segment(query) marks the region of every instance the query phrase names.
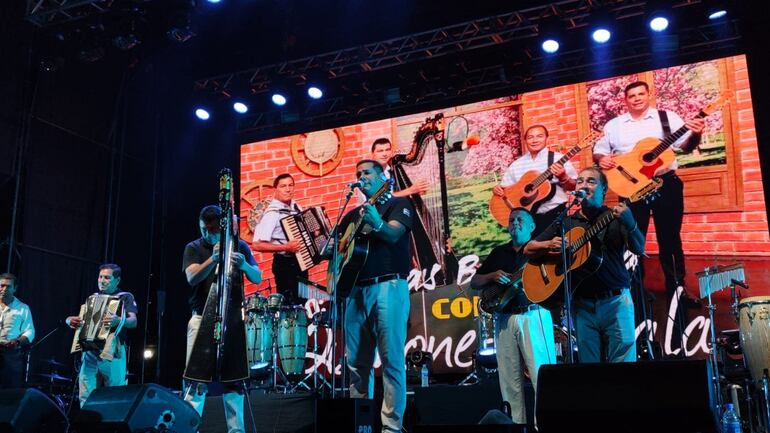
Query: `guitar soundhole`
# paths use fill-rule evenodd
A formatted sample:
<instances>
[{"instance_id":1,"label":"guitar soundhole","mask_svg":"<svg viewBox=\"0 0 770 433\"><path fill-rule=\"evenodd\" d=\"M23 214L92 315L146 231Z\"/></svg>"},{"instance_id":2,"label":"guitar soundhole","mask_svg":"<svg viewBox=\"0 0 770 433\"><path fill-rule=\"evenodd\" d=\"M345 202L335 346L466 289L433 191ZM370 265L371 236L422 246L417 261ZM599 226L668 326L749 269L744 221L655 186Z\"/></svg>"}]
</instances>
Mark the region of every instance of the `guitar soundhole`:
<instances>
[{"instance_id":1,"label":"guitar soundhole","mask_svg":"<svg viewBox=\"0 0 770 433\"><path fill-rule=\"evenodd\" d=\"M529 194L530 193L534 190L534 188L532 184L527 184L524 188L525 193Z\"/></svg>"},{"instance_id":2,"label":"guitar soundhole","mask_svg":"<svg viewBox=\"0 0 770 433\"><path fill-rule=\"evenodd\" d=\"M650 163L654 161L655 160L655 156L651 153L648 152L643 155L642 160L646 163Z\"/></svg>"}]
</instances>

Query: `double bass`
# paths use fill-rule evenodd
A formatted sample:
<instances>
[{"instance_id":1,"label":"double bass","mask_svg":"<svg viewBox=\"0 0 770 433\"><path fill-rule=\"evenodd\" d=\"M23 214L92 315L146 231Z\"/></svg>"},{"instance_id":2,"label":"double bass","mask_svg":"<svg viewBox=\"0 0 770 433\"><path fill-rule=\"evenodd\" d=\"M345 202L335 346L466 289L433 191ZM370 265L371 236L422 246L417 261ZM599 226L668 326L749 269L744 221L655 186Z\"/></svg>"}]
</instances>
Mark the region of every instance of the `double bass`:
<instances>
[{"instance_id":1,"label":"double bass","mask_svg":"<svg viewBox=\"0 0 770 433\"><path fill-rule=\"evenodd\" d=\"M246 343L245 327L241 312L244 298L243 289L243 278L241 272L233 267L233 254L238 252L239 239L232 194L232 172L226 168L219 172L220 189L219 196L219 205L222 210L222 217L220 221L220 256L215 268L216 278L210 288L203 312L200 326L191 350L190 357L183 375L185 379L201 382L228 382L244 380L249 377Z\"/></svg>"}]
</instances>

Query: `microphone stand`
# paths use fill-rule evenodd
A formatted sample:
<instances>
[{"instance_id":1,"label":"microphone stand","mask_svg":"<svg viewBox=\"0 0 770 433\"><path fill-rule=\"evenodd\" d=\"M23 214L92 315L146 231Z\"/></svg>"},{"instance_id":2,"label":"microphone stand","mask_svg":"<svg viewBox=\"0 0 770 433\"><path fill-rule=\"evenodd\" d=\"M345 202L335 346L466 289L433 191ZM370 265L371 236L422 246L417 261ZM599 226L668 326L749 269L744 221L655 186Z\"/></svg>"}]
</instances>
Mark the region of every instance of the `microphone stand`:
<instances>
[{"instance_id":1,"label":"microphone stand","mask_svg":"<svg viewBox=\"0 0 770 433\"><path fill-rule=\"evenodd\" d=\"M321 257L328 255L328 248L331 243L333 246L331 253L331 278L327 285L327 290L330 292L331 324L331 395L332 399L336 398L336 362L335 358L337 345L338 304L342 308L342 304L338 303L338 293L336 289L336 285L338 278L336 266L339 256L338 246L340 237L339 230L339 226L344 215L344 212L352 197L353 193L353 187L347 186L348 191L346 194L344 203L340 205L335 223L331 231L332 237L321 250ZM343 327L342 354L340 362L342 375L341 380L344 387L346 372L346 358L344 340L344 310L342 313Z\"/></svg>"},{"instance_id":2,"label":"microphone stand","mask_svg":"<svg viewBox=\"0 0 770 433\"><path fill-rule=\"evenodd\" d=\"M580 203L581 198L575 197L556 218L559 226L561 242L560 249L564 278L562 285L564 293L564 300L565 312L567 323L567 338L569 351L567 361L570 365L575 363L574 354L575 350L574 331L572 317L572 299L571 276L570 268L572 259L571 254L567 255L567 241L565 238L565 220L568 211L576 205Z\"/></svg>"},{"instance_id":3,"label":"microphone stand","mask_svg":"<svg viewBox=\"0 0 770 433\"><path fill-rule=\"evenodd\" d=\"M25 369L25 383L29 383L30 366L31 354L32 350L36 348L40 344L60 329L62 325L57 325L50 331L44 336L33 343L29 345L25 348L26 352L25 358L26 362Z\"/></svg>"}]
</instances>

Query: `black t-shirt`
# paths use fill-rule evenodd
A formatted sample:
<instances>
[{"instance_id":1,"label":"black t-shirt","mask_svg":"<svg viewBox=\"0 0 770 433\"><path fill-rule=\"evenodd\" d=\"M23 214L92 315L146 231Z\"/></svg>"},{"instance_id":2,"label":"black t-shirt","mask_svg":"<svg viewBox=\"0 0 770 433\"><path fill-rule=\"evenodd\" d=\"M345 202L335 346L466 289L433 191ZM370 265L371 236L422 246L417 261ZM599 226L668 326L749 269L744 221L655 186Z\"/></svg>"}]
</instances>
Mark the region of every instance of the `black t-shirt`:
<instances>
[{"instance_id":1,"label":"black t-shirt","mask_svg":"<svg viewBox=\"0 0 770 433\"><path fill-rule=\"evenodd\" d=\"M183 273L191 264L200 264L213 255L213 246L201 238L187 244L184 251L183 262ZM191 309L199 314L202 314L211 284L217 279L214 270L212 269L208 276L201 282L193 287L188 301ZM239 240L238 248L239 252L243 254L247 262L253 266L257 264L248 245L245 241ZM239 293L243 283L242 278L234 278L234 289Z\"/></svg>"},{"instance_id":2,"label":"black t-shirt","mask_svg":"<svg viewBox=\"0 0 770 433\"><path fill-rule=\"evenodd\" d=\"M592 254L603 253L603 262L597 271L581 281L573 280L573 285L579 284L575 293L576 297L591 297L597 294L630 287L630 276L625 266L624 255L626 248L627 232L618 219L615 219L591 239ZM589 228L595 220L590 221L578 212L565 219L565 232L575 227ZM556 224L547 229L537 237L538 241L548 240L558 235L559 228ZM596 219L610 209L604 206L596 215Z\"/></svg>"},{"instance_id":3,"label":"black t-shirt","mask_svg":"<svg viewBox=\"0 0 770 433\"><path fill-rule=\"evenodd\" d=\"M513 243L509 242L495 247L477 270L477 274L488 274L500 270L512 274L522 267L526 263L527 259L523 252L514 250ZM510 313L514 308L527 306L531 303L521 289L516 295L506 306L503 313Z\"/></svg>"},{"instance_id":4,"label":"black t-shirt","mask_svg":"<svg viewBox=\"0 0 770 433\"><path fill-rule=\"evenodd\" d=\"M364 265L358 276L359 280L384 275L396 273L408 274L410 270L409 232L412 226L414 211L410 201L403 197L392 197L383 204L376 204L375 207L385 223L395 220L402 224L406 228L406 232L393 244L389 244L377 237L375 233L360 236L366 236L370 239L368 256ZM343 229L358 216L361 207L359 206L349 212L343 219L340 225Z\"/></svg>"}]
</instances>

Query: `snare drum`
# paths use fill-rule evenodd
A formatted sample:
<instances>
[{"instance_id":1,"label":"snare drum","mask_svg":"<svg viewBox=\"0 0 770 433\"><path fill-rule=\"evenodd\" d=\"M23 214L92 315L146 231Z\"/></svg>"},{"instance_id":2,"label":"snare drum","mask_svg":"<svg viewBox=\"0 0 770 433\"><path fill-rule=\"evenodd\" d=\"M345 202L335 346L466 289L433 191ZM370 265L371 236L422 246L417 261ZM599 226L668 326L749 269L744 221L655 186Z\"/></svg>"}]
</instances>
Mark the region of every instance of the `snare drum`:
<instances>
[{"instance_id":1,"label":"snare drum","mask_svg":"<svg viewBox=\"0 0 770 433\"><path fill-rule=\"evenodd\" d=\"M257 314L252 312L248 317L245 323L246 332L247 354L248 363L251 371L266 367L272 362L273 352L273 341L275 317L271 314Z\"/></svg>"},{"instance_id":2,"label":"snare drum","mask_svg":"<svg viewBox=\"0 0 770 433\"><path fill-rule=\"evenodd\" d=\"M246 299L246 312L253 312L258 314L262 314L265 310L267 304L268 298L258 295L254 295Z\"/></svg>"},{"instance_id":3,"label":"snare drum","mask_svg":"<svg viewBox=\"0 0 770 433\"><path fill-rule=\"evenodd\" d=\"M268 296L267 301L267 308L274 311L279 309L283 303L284 297L282 294L277 293L273 293Z\"/></svg>"},{"instance_id":4,"label":"snare drum","mask_svg":"<svg viewBox=\"0 0 770 433\"><path fill-rule=\"evenodd\" d=\"M308 337L307 329L308 325L307 316L304 307L300 305L295 305L281 308L278 325L278 352L283 370L287 374L302 374L307 351Z\"/></svg>"},{"instance_id":5,"label":"snare drum","mask_svg":"<svg viewBox=\"0 0 770 433\"><path fill-rule=\"evenodd\" d=\"M741 345L753 380L761 380L764 376L764 369L770 369L770 296L757 296L742 299L738 306Z\"/></svg>"}]
</instances>

